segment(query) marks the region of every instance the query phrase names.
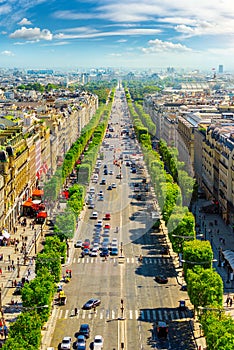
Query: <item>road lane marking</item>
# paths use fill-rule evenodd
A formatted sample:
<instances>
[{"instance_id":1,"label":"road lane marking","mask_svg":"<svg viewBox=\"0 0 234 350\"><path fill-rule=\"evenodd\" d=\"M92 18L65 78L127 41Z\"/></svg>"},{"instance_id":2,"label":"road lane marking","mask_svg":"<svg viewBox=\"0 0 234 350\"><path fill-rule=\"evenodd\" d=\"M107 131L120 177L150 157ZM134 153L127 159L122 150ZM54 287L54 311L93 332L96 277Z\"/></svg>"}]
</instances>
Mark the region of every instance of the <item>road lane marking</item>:
<instances>
[{"instance_id":1,"label":"road lane marking","mask_svg":"<svg viewBox=\"0 0 234 350\"><path fill-rule=\"evenodd\" d=\"M76 259L77 258L73 258L73 263L75 263Z\"/></svg>"},{"instance_id":2,"label":"road lane marking","mask_svg":"<svg viewBox=\"0 0 234 350\"><path fill-rule=\"evenodd\" d=\"M78 258L77 263L80 263L80 260L82 259Z\"/></svg>"},{"instance_id":3,"label":"road lane marking","mask_svg":"<svg viewBox=\"0 0 234 350\"><path fill-rule=\"evenodd\" d=\"M139 317L139 311L137 310L135 310L135 316L137 320Z\"/></svg>"},{"instance_id":4,"label":"road lane marking","mask_svg":"<svg viewBox=\"0 0 234 350\"><path fill-rule=\"evenodd\" d=\"M103 312L100 312L100 319L103 319Z\"/></svg>"},{"instance_id":5,"label":"road lane marking","mask_svg":"<svg viewBox=\"0 0 234 350\"><path fill-rule=\"evenodd\" d=\"M158 310L159 317L159 321L160 320L164 319L162 318L162 314L161 310Z\"/></svg>"},{"instance_id":6,"label":"road lane marking","mask_svg":"<svg viewBox=\"0 0 234 350\"><path fill-rule=\"evenodd\" d=\"M151 319L150 312L149 310L146 310L147 318L147 320L150 320Z\"/></svg>"},{"instance_id":7,"label":"road lane marking","mask_svg":"<svg viewBox=\"0 0 234 350\"><path fill-rule=\"evenodd\" d=\"M83 319L84 319L86 315L85 309L84 311L83 309L82 318Z\"/></svg>"},{"instance_id":8,"label":"road lane marking","mask_svg":"<svg viewBox=\"0 0 234 350\"><path fill-rule=\"evenodd\" d=\"M60 310L59 317L60 318L62 318L63 310Z\"/></svg>"},{"instance_id":9,"label":"road lane marking","mask_svg":"<svg viewBox=\"0 0 234 350\"><path fill-rule=\"evenodd\" d=\"M115 311L113 309L111 313L113 315L111 316L113 320L114 318L115 320Z\"/></svg>"},{"instance_id":10,"label":"road lane marking","mask_svg":"<svg viewBox=\"0 0 234 350\"><path fill-rule=\"evenodd\" d=\"M94 259L92 257L90 261L92 264L94 261Z\"/></svg>"},{"instance_id":11,"label":"road lane marking","mask_svg":"<svg viewBox=\"0 0 234 350\"><path fill-rule=\"evenodd\" d=\"M67 319L68 317L69 310L67 310L66 309L64 318Z\"/></svg>"},{"instance_id":12,"label":"road lane marking","mask_svg":"<svg viewBox=\"0 0 234 350\"><path fill-rule=\"evenodd\" d=\"M156 311L154 310L152 310L153 318L154 322L155 321L157 317L156 316Z\"/></svg>"},{"instance_id":13,"label":"road lane marking","mask_svg":"<svg viewBox=\"0 0 234 350\"><path fill-rule=\"evenodd\" d=\"M133 318L133 314L132 310L129 310L129 319L132 319Z\"/></svg>"},{"instance_id":14,"label":"road lane marking","mask_svg":"<svg viewBox=\"0 0 234 350\"><path fill-rule=\"evenodd\" d=\"M164 310L164 317L167 321L168 319L168 314L166 310Z\"/></svg>"},{"instance_id":15,"label":"road lane marking","mask_svg":"<svg viewBox=\"0 0 234 350\"><path fill-rule=\"evenodd\" d=\"M140 313L140 317L143 321L145 319L143 310L141 310Z\"/></svg>"},{"instance_id":16,"label":"road lane marking","mask_svg":"<svg viewBox=\"0 0 234 350\"><path fill-rule=\"evenodd\" d=\"M130 259L128 257L126 260L128 264L130 260Z\"/></svg>"},{"instance_id":17,"label":"road lane marking","mask_svg":"<svg viewBox=\"0 0 234 350\"><path fill-rule=\"evenodd\" d=\"M135 263L135 258L132 258L132 263Z\"/></svg>"}]
</instances>

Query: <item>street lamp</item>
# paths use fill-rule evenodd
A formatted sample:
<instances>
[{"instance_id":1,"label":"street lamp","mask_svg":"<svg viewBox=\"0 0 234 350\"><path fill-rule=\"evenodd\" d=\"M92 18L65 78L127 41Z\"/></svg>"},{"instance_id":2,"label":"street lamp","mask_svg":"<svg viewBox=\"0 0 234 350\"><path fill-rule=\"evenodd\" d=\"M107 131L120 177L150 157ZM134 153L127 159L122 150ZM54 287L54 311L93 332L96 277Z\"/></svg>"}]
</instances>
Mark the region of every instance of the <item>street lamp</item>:
<instances>
[{"instance_id":1,"label":"street lamp","mask_svg":"<svg viewBox=\"0 0 234 350\"><path fill-rule=\"evenodd\" d=\"M181 260L181 262L190 264L195 265L199 265L206 264L210 263L210 261L204 261L198 262L200 261L194 262L186 260ZM211 262L218 262L217 261L217 259L212 259Z\"/></svg>"}]
</instances>

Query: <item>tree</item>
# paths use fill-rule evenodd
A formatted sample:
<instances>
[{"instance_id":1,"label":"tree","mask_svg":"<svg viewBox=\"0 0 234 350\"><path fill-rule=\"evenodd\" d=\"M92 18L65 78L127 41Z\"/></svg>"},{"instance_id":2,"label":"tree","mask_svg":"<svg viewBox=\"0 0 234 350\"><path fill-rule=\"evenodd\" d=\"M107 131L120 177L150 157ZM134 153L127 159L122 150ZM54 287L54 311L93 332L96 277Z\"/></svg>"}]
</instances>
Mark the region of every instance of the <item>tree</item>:
<instances>
[{"instance_id":1,"label":"tree","mask_svg":"<svg viewBox=\"0 0 234 350\"><path fill-rule=\"evenodd\" d=\"M187 269L186 280L188 288L188 294L191 301L196 310L199 306L203 307L207 307L212 306L221 307L223 302L223 283L220 275L210 268L204 269L203 267L196 265L193 270L191 269Z\"/></svg>"}]
</instances>

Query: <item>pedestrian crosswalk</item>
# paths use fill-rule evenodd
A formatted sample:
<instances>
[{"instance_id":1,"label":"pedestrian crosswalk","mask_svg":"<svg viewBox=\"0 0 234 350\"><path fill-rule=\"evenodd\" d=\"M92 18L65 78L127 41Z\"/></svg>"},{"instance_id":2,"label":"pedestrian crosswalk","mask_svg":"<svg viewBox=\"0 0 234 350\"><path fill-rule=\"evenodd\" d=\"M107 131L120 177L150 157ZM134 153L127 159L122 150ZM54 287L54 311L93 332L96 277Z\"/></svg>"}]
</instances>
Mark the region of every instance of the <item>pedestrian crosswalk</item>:
<instances>
[{"instance_id":1,"label":"pedestrian crosswalk","mask_svg":"<svg viewBox=\"0 0 234 350\"><path fill-rule=\"evenodd\" d=\"M98 319L107 321L110 320L114 320L123 317L129 320L136 320L144 322L165 321L169 321L188 318L191 317L190 312L185 310L173 309L169 310L163 309L157 309L135 310L124 310L123 316L120 310L115 309L109 310L111 309L96 309L96 311L92 310L88 310L78 309L76 316L73 309L68 309L54 308L53 313L55 318L62 320L70 318L84 320L97 318Z\"/></svg>"},{"instance_id":2,"label":"pedestrian crosswalk","mask_svg":"<svg viewBox=\"0 0 234 350\"><path fill-rule=\"evenodd\" d=\"M170 257L166 258L167 257L163 258L161 256L159 257L149 257L143 258L143 261L139 263L139 259L136 257L124 257L126 258L118 257L108 257L107 261L103 258L99 257L92 257L76 258L76 256L73 260L73 264L90 264L105 263L109 263L114 264L119 262L123 262L123 258L125 263L130 264L139 264L143 266L144 264L147 265L153 264L158 265L164 265L168 264L171 260L171 258Z\"/></svg>"}]
</instances>

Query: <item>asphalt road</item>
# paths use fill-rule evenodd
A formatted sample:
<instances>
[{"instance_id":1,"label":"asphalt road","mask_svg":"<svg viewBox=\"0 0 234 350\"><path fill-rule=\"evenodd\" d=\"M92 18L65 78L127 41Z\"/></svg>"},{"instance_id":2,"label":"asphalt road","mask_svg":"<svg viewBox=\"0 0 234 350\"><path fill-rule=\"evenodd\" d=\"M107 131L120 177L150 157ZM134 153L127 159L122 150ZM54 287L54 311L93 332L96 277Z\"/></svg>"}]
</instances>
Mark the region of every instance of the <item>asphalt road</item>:
<instances>
[{"instance_id":1,"label":"asphalt road","mask_svg":"<svg viewBox=\"0 0 234 350\"><path fill-rule=\"evenodd\" d=\"M98 183L89 185L95 187L96 194L102 189L104 193L104 201L95 200L95 209L98 213L98 218L102 219L107 211L111 214L111 221L110 240L114 237L118 239L119 247L124 257L110 257L106 260L100 257L81 257L81 249L71 249L71 263L69 267L72 271L72 279L64 288L67 298L67 303L63 306L55 306L55 330L50 344L57 350L63 336L71 336L73 340L73 345L75 349L75 337L81 323L89 323L91 330L91 335L87 342L87 350L92 346L92 341L95 335L99 334L104 337L104 349L109 350L126 349L130 350L143 349L175 349L186 350L195 349L189 324L191 313L188 309L184 311L178 308L179 300L188 298L187 293L181 291L176 278L176 272L170 255L160 255L161 248L165 245L165 238L161 232L152 232L151 228L153 221L147 207L152 200L150 193L144 202L135 200L134 182L141 182L142 174L132 174L130 168L126 166L125 155L142 163L142 156L135 140L123 139L120 135L121 127L125 122L129 123L128 117L124 116L126 109L125 102L120 100L121 91L117 91L110 122L115 129L113 135L118 134L118 137L105 139L109 144L114 146L112 151L102 147L104 157L100 171ZM90 220L91 209L86 209L84 219L79 225L78 234L78 239L89 238L92 242L95 220ZM169 335L167 341L161 341L156 337L155 324L160 320L167 322L169 326ZM82 310L82 306L89 298L97 298L101 300L101 305L94 310ZM169 280L167 284L157 284L154 278L158 274L162 274L167 276ZM123 161L121 165L121 169L113 164L113 159L118 159L123 152ZM108 170L113 170L113 175L103 176L104 163L108 165ZM107 190L107 186L115 181L117 189ZM107 184L103 186L99 184L101 178L106 178ZM115 177L121 172L124 177L120 180ZM143 263L138 262L139 254L143 256ZM73 313L76 306L78 310L76 317ZM136 217L132 218L134 213L138 213ZM117 234L116 226L120 227Z\"/></svg>"}]
</instances>

